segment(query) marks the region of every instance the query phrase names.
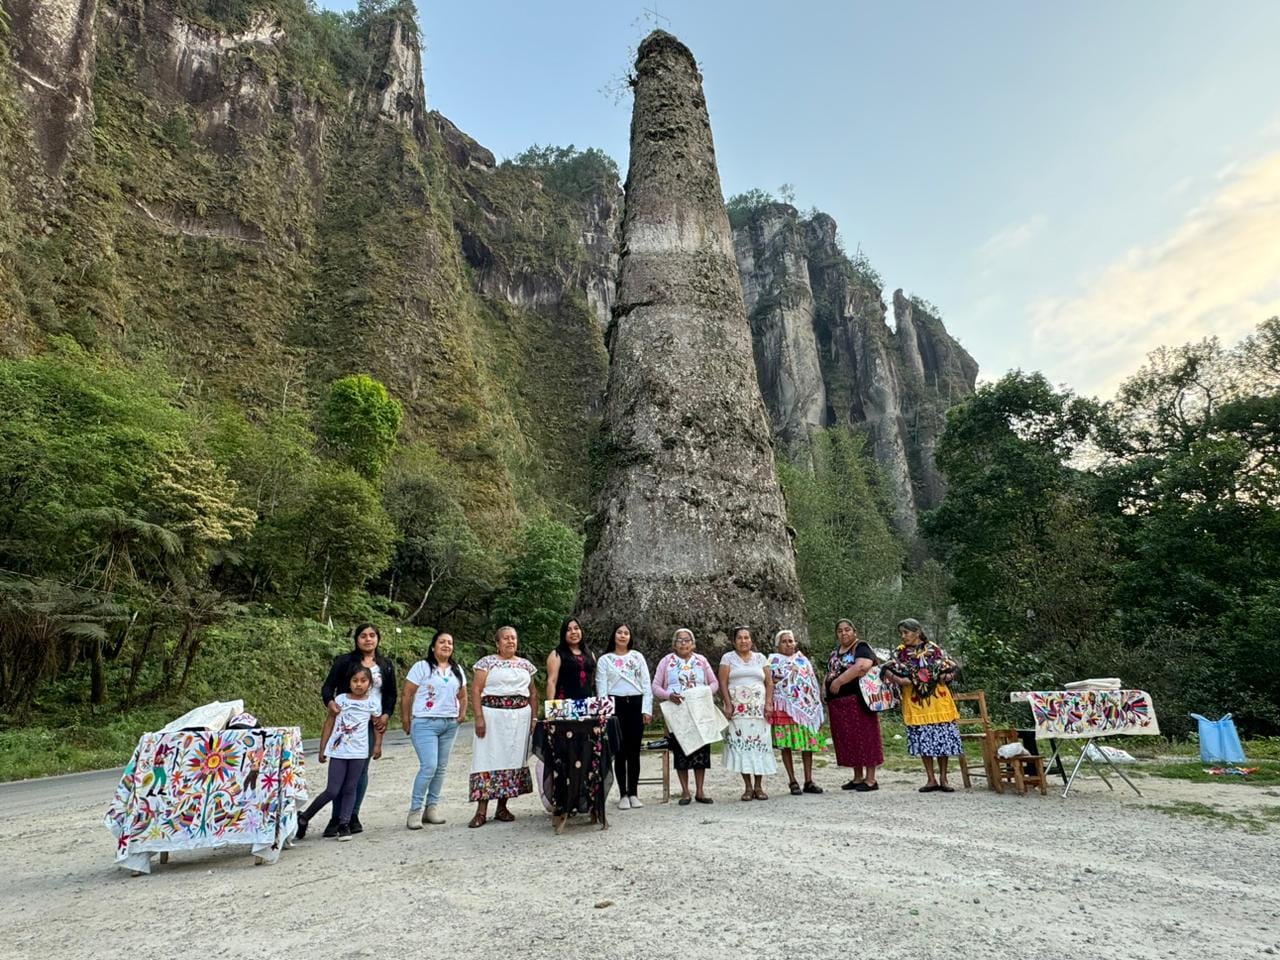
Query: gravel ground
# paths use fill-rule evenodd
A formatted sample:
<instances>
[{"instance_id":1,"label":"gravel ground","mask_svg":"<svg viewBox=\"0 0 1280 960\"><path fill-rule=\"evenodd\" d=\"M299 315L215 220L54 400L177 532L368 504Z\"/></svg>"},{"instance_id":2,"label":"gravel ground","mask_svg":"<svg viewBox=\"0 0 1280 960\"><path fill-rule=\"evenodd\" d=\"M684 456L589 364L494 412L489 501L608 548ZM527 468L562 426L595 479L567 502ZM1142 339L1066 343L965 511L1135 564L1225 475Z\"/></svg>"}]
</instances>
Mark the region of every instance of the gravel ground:
<instances>
[{"instance_id":1,"label":"gravel ground","mask_svg":"<svg viewBox=\"0 0 1280 960\"><path fill-rule=\"evenodd\" d=\"M1095 778L1079 781L1070 798L998 796L985 790L920 795L921 776L885 772L876 795L840 792L843 771L829 765L817 771L823 796L790 797L782 774L768 782L769 802L740 802L740 779L714 768L707 778L715 806L661 804L655 787L643 788L644 809L612 812L607 833L576 821L557 839L536 797L513 802L517 822L468 830L465 796L471 737L466 731L459 737L447 783L446 824L409 833L402 825L416 760L407 744L394 744L375 768L363 818L367 831L348 845L311 838L262 868L241 850L178 853L149 877L131 878L113 865L111 836L100 824L111 790L94 781L73 781L33 802L9 804L0 831L6 869L0 880L0 958L40 958L303 957L482 957L739 958L743 956L954 958L958 957L1241 958L1280 954L1280 875L1275 856L1280 825L1255 833L1210 818L1170 816L1151 807L1192 800L1247 814L1280 804L1280 791L1141 778L1142 799L1120 785L1114 794Z\"/></svg>"}]
</instances>

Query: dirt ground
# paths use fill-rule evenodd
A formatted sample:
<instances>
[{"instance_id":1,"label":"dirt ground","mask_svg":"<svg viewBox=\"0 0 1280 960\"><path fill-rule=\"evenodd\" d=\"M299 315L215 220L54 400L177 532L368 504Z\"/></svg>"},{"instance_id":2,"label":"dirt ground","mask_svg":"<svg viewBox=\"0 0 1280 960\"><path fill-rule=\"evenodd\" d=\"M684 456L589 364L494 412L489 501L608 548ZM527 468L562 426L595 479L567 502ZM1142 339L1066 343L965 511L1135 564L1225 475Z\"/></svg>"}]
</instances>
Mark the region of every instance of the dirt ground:
<instances>
[{"instance_id":1,"label":"dirt ground","mask_svg":"<svg viewBox=\"0 0 1280 960\"><path fill-rule=\"evenodd\" d=\"M1255 833L1201 817L1175 817L1151 807L1189 800L1254 813L1279 803L1280 791L1141 778L1141 799L1120 784L1113 794L1095 777L1078 782L1070 798L999 796L982 789L921 796L919 774L884 773L878 794L839 791L844 772L827 765L817 772L823 796L790 797L782 773L768 782L769 802L740 802L740 779L717 768L707 777L714 806L660 804L657 787L642 787L643 810L612 811L607 833L577 822L556 838L536 796L514 802L517 822L469 830L465 794L471 738L464 730L451 761L444 810L449 823L409 833L403 824L415 759L408 745L394 745L375 766L362 818L367 831L349 844L313 838L285 852L277 865L255 867L245 849L180 853L148 877L132 878L114 866L112 836L100 825L112 787L75 780L17 804L0 793L0 841L5 868L0 880L0 958L357 957L738 958L746 956L956 958L960 957L1241 958L1280 954L1280 825Z\"/></svg>"}]
</instances>

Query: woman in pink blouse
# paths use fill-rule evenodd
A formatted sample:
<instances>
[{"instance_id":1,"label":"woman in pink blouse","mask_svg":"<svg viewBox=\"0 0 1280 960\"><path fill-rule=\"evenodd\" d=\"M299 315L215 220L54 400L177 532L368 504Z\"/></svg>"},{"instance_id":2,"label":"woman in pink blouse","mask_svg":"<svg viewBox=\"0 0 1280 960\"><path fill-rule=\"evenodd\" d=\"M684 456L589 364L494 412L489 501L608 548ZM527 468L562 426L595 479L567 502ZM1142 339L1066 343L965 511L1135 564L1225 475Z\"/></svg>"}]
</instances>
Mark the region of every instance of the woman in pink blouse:
<instances>
[{"instance_id":1,"label":"woman in pink blouse","mask_svg":"<svg viewBox=\"0 0 1280 960\"><path fill-rule=\"evenodd\" d=\"M698 686L709 686L713 695L720 687L708 659L695 652L696 641L692 632L685 627L675 631L673 639L673 652L665 656L657 665L652 686L654 695L661 701L682 702L684 692ZM682 791L680 805L688 805L694 800L705 805L714 802L703 793L705 772L710 764L710 745L705 745L687 756L674 736L669 736L669 741ZM696 794L690 797L688 781L688 770L694 770Z\"/></svg>"}]
</instances>

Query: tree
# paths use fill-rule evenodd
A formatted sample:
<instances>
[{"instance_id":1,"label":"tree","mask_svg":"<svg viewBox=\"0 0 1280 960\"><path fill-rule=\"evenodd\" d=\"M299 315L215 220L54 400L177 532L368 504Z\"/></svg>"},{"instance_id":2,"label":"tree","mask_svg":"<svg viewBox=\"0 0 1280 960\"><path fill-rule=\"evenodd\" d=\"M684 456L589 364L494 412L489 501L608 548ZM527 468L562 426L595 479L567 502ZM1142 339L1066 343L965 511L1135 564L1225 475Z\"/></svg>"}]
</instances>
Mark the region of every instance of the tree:
<instances>
[{"instance_id":1,"label":"tree","mask_svg":"<svg viewBox=\"0 0 1280 960\"><path fill-rule=\"evenodd\" d=\"M1018 643L1023 651L1038 650L1068 668L1079 661L1086 644L1106 629L1111 607L1111 544L1105 527L1092 508L1090 478L1067 464L1090 436L1097 419L1097 404L1052 388L1042 375L1013 372L949 411L946 428L936 450L936 460L949 485L944 503L925 517L921 528L953 572L953 595L978 632Z\"/></svg>"},{"instance_id":2,"label":"tree","mask_svg":"<svg viewBox=\"0 0 1280 960\"><path fill-rule=\"evenodd\" d=\"M371 377L362 374L341 378L331 385L324 408L324 439L340 461L368 480L376 481L389 460L394 449L403 417L403 408L399 402L390 396L385 386Z\"/></svg>"},{"instance_id":3,"label":"tree","mask_svg":"<svg viewBox=\"0 0 1280 960\"><path fill-rule=\"evenodd\" d=\"M805 599L806 617L813 630L832 631L838 618L853 618L867 638L883 645L891 641L893 624L906 612L901 610L905 549L890 529L880 487L881 479L875 463L866 455L864 438L843 428L831 428L813 437L813 471L784 463L778 467L787 502L789 521L795 532L797 572Z\"/></svg>"},{"instance_id":4,"label":"tree","mask_svg":"<svg viewBox=\"0 0 1280 960\"><path fill-rule=\"evenodd\" d=\"M493 626L509 624L517 628L527 654L535 657L547 654L557 644L560 623L572 606L579 581L583 556L583 540L565 525L543 515L527 522L521 533L519 545L508 569L506 587L498 594L493 611Z\"/></svg>"},{"instance_id":5,"label":"tree","mask_svg":"<svg viewBox=\"0 0 1280 960\"><path fill-rule=\"evenodd\" d=\"M501 575L499 559L482 545L458 502L460 487L447 464L429 447L420 444L406 451L390 469L384 484L384 503L399 535L389 571L391 597L405 593L410 610L405 622L441 623L461 609L477 607L491 596Z\"/></svg>"},{"instance_id":6,"label":"tree","mask_svg":"<svg viewBox=\"0 0 1280 960\"><path fill-rule=\"evenodd\" d=\"M320 470L295 505L264 525L262 537L267 550L275 559L280 591L295 604L319 605L318 616L322 621L329 615L334 600L347 597L386 567L394 544L395 530L371 484L351 470L340 466Z\"/></svg>"}]
</instances>

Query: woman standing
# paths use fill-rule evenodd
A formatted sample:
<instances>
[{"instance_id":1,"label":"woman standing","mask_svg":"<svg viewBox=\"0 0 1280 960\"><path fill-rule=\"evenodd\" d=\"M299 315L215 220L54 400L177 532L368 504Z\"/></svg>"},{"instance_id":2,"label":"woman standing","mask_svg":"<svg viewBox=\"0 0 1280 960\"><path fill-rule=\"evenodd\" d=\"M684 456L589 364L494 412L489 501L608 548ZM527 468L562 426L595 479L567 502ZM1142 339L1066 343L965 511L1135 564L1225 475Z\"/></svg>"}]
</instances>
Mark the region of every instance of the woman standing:
<instances>
[{"instance_id":1,"label":"woman standing","mask_svg":"<svg viewBox=\"0 0 1280 960\"><path fill-rule=\"evenodd\" d=\"M957 721L959 713L948 686L958 671L958 666L939 645L928 639L920 623L914 619L904 619L898 626L901 642L882 670L902 687L902 714L908 731L908 754L921 758L928 779L919 792L955 792L947 781L948 757L961 755L962 747ZM936 758L939 773L935 779L934 764Z\"/></svg>"},{"instance_id":2,"label":"woman standing","mask_svg":"<svg viewBox=\"0 0 1280 960\"><path fill-rule=\"evenodd\" d=\"M411 830L421 829L423 823L442 824L446 821L438 812L442 787L452 747L460 725L466 718L466 678L461 666L453 661L454 639L450 633L439 631L431 641L425 658L416 662L408 672L401 701L402 727L410 737L419 761L419 769L413 785L406 827Z\"/></svg>"},{"instance_id":3,"label":"woman standing","mask_svg":"<svg viewBox=\"0 0 1280 960\"><path fill-rule=\"evenodd\" d=\"M696 642L693 632L685 628L678 628L673 635L673 652L665 656L655 670L652 691L659 700L678 704L682 702L684 692L698 686L709 686L713 694L720 688L709 661L695 652ZM688 805L695 800L699 803L709 804L714 801L704 794L705 771L710 766L710 745L707 744L690 754L685 754L676 737L670 735L669 740L675 768L681 784L682 794L679 805ZM688 770L694 771L696 794L690 797L688 782Z\"/></svg>"},{"instance_id":4,"label":"woman standing","mask_svg":"<svg viewBox=\"0 0 1280 960\"><path fill-rule=\"evenodd\" d=\"M339 694L352 694L350 679L357 668L362 666L369 669L373 682L367 697L374 707L372 723L379 735L385 734L388 721L396 707L398 686L393 662L379 654L380 635L374 624L362 623L353 630L353 650L334 659L321 691L322 701L335 717L342 711L336 699ZM350 832L354 835L362 832L363 828L358 816L368 785L368 764L356 788L356 796L350 822ZM325 837L337 836L338 822L335 815L330 821L324 832ZM371 757L375 738L370 735L368 739Z\"/></svg>"},{"instance_id":5,"label":"woman standing","mask_svg":"<svg viewBox=\"0 0 1280 960\"><path fill-rule=\"evenodd\" d=\"M496 654L483 657L473 668L472 702L475 719L475 737L469 786L471 800L477 803L476 813L468 824L474 829L487 823L488 801L498 799L496 819L506 823L515 819L507 807L510 798L532 792L532 777L528 765L530 728L537 711L537 689L533 682L537 667L518 655L518 634L514 627L504 625L496 632Z\"/></svg>"},{"instance_id":6,"label":"woman standing","mask_svg":"<svg viewBox=\"0 0 1280 960\"><path fill-rule=\"evenodd\" d=\"M569 618L562 623L559 645L548 655L546 666L548 673L546 696L547 700L582 699L594 696L596 660L584 643L581 626L575 618Z\"/></svg>"},{"instance_id":7,"label":"woman standing","mask_svg":"<svg viewBox=\"0 0 1280 960\"><path fill-rule=\"evenodd\" d=\"M838 766L852 768L854 778L842 785L842 789L863 792L878 791L876 768L884 762L883 747L879 715L868 708L861 694L859 679L875 666L875 654L869 644L861 640L850 619L840 619L836 626L836 646L829 657L826 681L826 698Z\"/></svg>"},{"instance_id":8,"label":"woman standing","mask_svg":"<svg viewBox=\"0 0 1280 960\"><path fill-rule=\"evenodd\" d=\"M643 733L652 718L652 694L649 670L643 655L632 649L632 635L628 625L620 624L614 628L607 649L598 662L596 674L597 697L612 697L620 730L621 748L615 757L615 774L620 794L618 809L634 809L642 806L637 794Z\"/></svg>"},{"instance_id":9,"label":"woman standing","mask_svg":"<svg viewBox=\"0 0 1280 960\"><path fill-rule=\"evenodd\" d=\"M751 630L740 625L733 630L734 649L724 655L719 666L719 683L726 716L730 722L723 755L724 767L742 775L744 786L743 801L769 799L762 786L762 776L776 773L768 722L765 718L765 705L774 702L773 678L764 655L752 650Z\"/></svg>"},{"instance_id":10,"label":"woman standing","mask_svg":"<svg viewBox=\"0 0 1280 960\"><path fill-rule=\"evenodd\" d=\"M812 777L813 754L818 748L823 715L820 687L813 664L799 648L792 631L784 628L775 635L775 652L768 657L773 683L773 696L768 718L772 726L774 748L780 749L784 766L789 777L789 788L792 795L804 793L820 794L824 791L814 783ZM805 780L803 787L797 782L793 762L793 750L801 753Z\"/></svg>"}]
</instances>

